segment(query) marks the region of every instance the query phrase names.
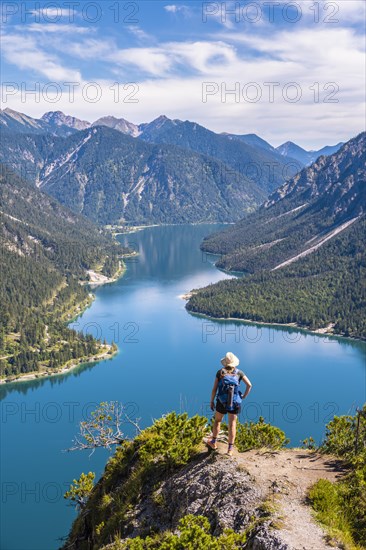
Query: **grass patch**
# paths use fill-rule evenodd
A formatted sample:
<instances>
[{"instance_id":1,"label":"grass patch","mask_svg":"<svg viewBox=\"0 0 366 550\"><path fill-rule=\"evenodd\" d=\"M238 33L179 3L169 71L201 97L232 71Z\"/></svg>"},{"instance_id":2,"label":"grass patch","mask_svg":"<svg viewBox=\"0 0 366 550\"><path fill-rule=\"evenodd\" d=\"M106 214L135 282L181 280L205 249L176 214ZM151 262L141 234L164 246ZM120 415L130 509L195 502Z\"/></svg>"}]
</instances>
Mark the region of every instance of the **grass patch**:
<instances>
[{"instance_id":1,"label":"grass patch","mask_svg":"<svg viewBox=\"0 0 366 550\"><path fill-rule=\"evenodd\" d=\"M329 536L336 539L342 543L347 550L362 550L364 547L357 544L354 540L352 530L352 523L349 517L349 511L344 505L344 483L337 484L324 479L321 479L313 485L309 491L309 498L315 512L315 516L318 521L325 526Z\"/></svg>"},{"instance_id":2,"label":"grass patch","mask_svg":"<svg viewBox=\"0 0 366 550\"><path fill-rule=\"evenodd\" d=\"M320 480L310 489L309 498L316 513L316 517L327 529L331 536L337 536L349 550L360 550L366 548L366 416L366 405L365 404L361 415L355 415L335 416L333 420L328 423L325 440L320 448L321 452L330 453L342 459L349 470L339 483L334 483L324 480ZM358 432L358 446L356 450L356 436Z\"/></svg>"}]
</instances>

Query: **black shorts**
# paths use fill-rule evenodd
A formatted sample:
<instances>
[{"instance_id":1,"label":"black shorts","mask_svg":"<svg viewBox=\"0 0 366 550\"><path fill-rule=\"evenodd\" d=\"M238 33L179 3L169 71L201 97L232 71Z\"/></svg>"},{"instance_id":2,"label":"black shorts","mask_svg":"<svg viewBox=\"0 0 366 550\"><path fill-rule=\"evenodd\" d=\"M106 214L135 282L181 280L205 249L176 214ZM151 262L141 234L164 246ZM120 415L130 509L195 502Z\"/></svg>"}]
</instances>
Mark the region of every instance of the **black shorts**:
<instances>
[{"instance_id":1,"label":"black shorts","mask_svg":"<svg viewBox=\"0 0 366 550\"><path fill-rule=\"evenodd\" d=\"M240 414L241 410L241 405L239 405L232 411L227 411L224 405L217 399L216 402L216 411L222 414L226 414L227 413L232 414L236 414L234 415Z\"/></svg>"}]
</instances>

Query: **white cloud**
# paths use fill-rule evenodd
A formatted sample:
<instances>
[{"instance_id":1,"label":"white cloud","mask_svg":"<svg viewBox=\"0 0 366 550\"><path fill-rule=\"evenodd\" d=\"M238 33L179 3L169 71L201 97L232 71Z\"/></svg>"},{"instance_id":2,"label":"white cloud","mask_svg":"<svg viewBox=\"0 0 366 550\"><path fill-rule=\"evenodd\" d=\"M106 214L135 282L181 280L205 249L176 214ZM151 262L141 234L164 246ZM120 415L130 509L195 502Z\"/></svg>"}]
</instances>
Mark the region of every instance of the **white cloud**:
<instances>
[{"instance_id":1,"label":"white cloud","mask_svg":"<svg viewBox=\"0 0 366 550\"><path fill-rule=\"evenodd\" d=\"M77 26L69 24L64 24L50 23L46 24L38 23L30 23L25 29L33 33L52 34L56 34L60 35L65 34L74 34L72 35L88 34L94 30L86 27ZM21 28L24 33L24 27L21 27ZM18 25L16 28L20 30Z\"/></svg>"},{"instance_id":2,"label":"white cloud","mask_svg":"<svg viewBox=\"0 0 366 550\"><path fill-rule=\"evenodd\" d=\"M180 12L181 13L184 15L187 15L191 13L191 12L190 8L186 5L178 5L172 4L170 5L166 5L165 4L164 9L168 12L176 14Z\"/></svg>"},{"instance_id":3,"label":"white cloud","mask_svg":"<svg viewBox=\"0 0 366 550\"><path fill-rule=\"evenodd\" d=\"M164 8L167 11L172 13L176 13L178 11L179 7L176 5L165 5Z\"/></svg>"},{"instance_id":4,"label":"white cloud","mask_svg":"<svg viewBox=\"0 0 366 550\"><path fill-rule=\"evenodd\" d=\"M68 8L61 8L56 6L54 7L50 7L34 9L29 12L37 17L43 19L46 21L56 21L62 18L67 17L72 21L76 12L74 9Z\"/></svg>"},{"instance_id":5,"label":"white cloud","mask_svg":"<svg viewBox=\"0 0 366 550\"><path fill-rule=\"evenodd\" d=\"M103 65L103 74L110 74L110 78L101 82L97 71L90 77L102 87L102 99L97 103L86 103L80 91L76 90L75 103L70 105L66 93L56 107L81 118L92 120L107 114L126 118L134 122L146 122L163 113L170 117L194 120L217 132L257 133L275 145L290 139L309 149L347 139L362 130L365 112L363 101L365 85L363 39L351 25L311 24L306 23L299 26L289 25L285 30L272 25L270 34L267 26L253 26L234 30L222 25L220 33L210 36L205 32L199 40L159 42L138 26L129 26L128 31L144 43L133 47L121 48L113 37L101 38L95 35L87 36L85 32L71 33L72 25L34 24L24 27L24 34L6 35L2 45L6 60L25 71L37 72L51 80L83 82L79 71L66 66L66 55L83 67L83 63L95 60L95 66ZM115 78L123 84L134 79L139 82L138 103L128 103L122 99L115 103L111 89ZM252 103L243 99L243 90L248 82L257 82L262 94L260 101ZM297 82L302 92L301 100L295 104L283 98L283 92L288 82ZM40 115L56 105L32 103L31 97L26 112L34 116ZM339 103L323 103L327 91L323 87L333 82L340 87L335 96ZM204 82L213 82L218 89L206 102L202 102L202 87ZM351 0L346 8L352 19L360 9L360 2ZM274 102L269 102L268 82L277 82ZM233 94L225 96L225 87L231 90L239 86L239 101L235 102ZM15 95L9 106L17 110L26 110ZM314 85L319 82L320 102L314 101ZM165 7L169 13L177 13L173 4Z\"/></svg>"},{"instance_id":6,"label":"white cloud","mask_svg":"<svg viewBox=\"0 0 366 550\"><path fill-rule=\"evenodd\" d=\"M149 41L150 43L155 41L154 37L151 35L145 32L141 27L135 25L131 25L127 27L127 29L135 38L141 42L145 42Z\"/></svg>"},{"instance_id":7,"label":"white cloud","mask_svg":"<svg viewBox=\"0 0 366 550\"><path fill-rule=\"evenodd\" d=\"M189 71L199 72L205 75L216 74L218 70L236 61L235 47L221 41L215 42L204 41L190 42L169 42L151 47L139 47L120 49L111 41L88 39L78 43L59 44L63 51L84 60L91 59L101 60L105 63L114 64L126 70L132 66L136 69L152 76L163 77Z\"/></svg>"},{"instance_id":8,"label":"white cloud","mask_svg":"<svg viewBox=\"0 0 366 550\"><path fill-rule=\"evenodd\" d=\"M191 68L207 76L221 70L224 66L228 66L236 61L236 56L235 49L230 45L223 42L218 42L199 41L195 42L177 42L167 43L162 46L166 53L172 60L172 65L179 64L186 67Z\"/></svg>"},{"instance_id":9,"label":"white cloud","mask_svg":"<svg viewBox=\"0 0 366 550\"><path fill-rule=\"evenodd\" d=\"M54 42L53 45L56 49L71 56L75 57L84 61L93 60L102 60L106 61L107 56L116 49L115 43L109 40L102 40L95 38L88 38L78 42L68 41L66 42L62 41Z\"/></svg>"},{"instance_id":10,"label":"white cloud","mask_svg":"<svg viewBox=\"0 0 366 550\"><path fill-rule=\"evenodd\" d=\"M81 76L80 72L63 66L57 56L47 52L40 48L34 38L30 36L23 36L19 34L3 34L1 38L3 56L7 61L22 70L28 70L34 73L42 75L51 81L81 81Z\"/></svg>"},{"instance_id":11,"label":"white cloud","mask_svg":"<svg viewBox=\"0 0 366 550\"><path fill-rule=\"evenodd\" d=\"M172 60L166 52L159 48L145 48L131 48L112 51L105 58L107 61L115 63L125 68L131 65L148 74L156 76L163 76L168 73L172 66Z\"/></svg>"}]
</instances>

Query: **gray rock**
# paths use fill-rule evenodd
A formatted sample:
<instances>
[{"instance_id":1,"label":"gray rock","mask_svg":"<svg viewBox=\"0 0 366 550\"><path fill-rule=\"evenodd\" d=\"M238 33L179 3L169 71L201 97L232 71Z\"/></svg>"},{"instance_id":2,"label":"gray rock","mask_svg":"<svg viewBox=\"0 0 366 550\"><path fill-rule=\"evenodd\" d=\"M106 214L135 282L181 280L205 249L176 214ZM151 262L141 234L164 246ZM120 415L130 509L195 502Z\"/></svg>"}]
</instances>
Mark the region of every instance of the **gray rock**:
<instances>
[{"instance_id":1,"label":"gray rock","mask_svg":"<svg viewBox=\"0 0 366 550\"><path fill-rule=\"evenodd\" d=\"M245 546L245 550L294 550L292 547L282 541L274 530L270 528L270 522L265 522L257 528L253 530L250 536L248 541Z\"/></svg>"},{"instance_id":2,"label":"gray rock","mask_svg":"<svg viewBox=\"0 0 366 550\"><path fill-rule=\"evenodd\" d=\"M226 527L242 533L248 526L253 518L258 516L256 509L261 502L263 496L247 472L240 470L236 461L221 455L210 454L201 456L168 478L163 480L158 489L146 495L130 513L129 517L130 523L129 537L133 537L146 534L148 528L154 530L176 530L179 520L187 514L204 515L209 519L214 536L220 535Z\"/></svg>"}]
</instances>

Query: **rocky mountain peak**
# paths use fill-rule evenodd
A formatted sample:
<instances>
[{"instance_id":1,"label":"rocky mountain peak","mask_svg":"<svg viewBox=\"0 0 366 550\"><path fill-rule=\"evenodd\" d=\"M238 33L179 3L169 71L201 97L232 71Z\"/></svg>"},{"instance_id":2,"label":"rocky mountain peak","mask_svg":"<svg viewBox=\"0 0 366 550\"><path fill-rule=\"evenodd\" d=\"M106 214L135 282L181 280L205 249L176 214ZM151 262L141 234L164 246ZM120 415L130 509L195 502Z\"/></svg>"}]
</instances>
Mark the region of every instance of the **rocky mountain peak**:
<instances>
[{"instance_id":1,"label":"rocky mountain peak","mask_svg":"<svg viewBox=\"0 0 366 550\"><path fill-rule=\"evenodd\" d=\"M62 111L49 111L44 114L41 118L41 120L49 124L56 126L67 126L74 129L79 130L83 130L89 128L91 124L87 121L81 120L75 117L69 115L65 115Z\"/></svg>"},{"instance_id":2,"label":"rocky mountain peak","mask_svg":"<svg viewBox=\"0 0 366 550\"><path fill-rule=\"evenodd\" d=\"M128 121L123 118L118 118L114 116L104 116L93 122L92 126L105 126L119 131L124 134L130 135L133 137L138 137L141 133L138 126Z\"/></svg>"}]
</instances>

